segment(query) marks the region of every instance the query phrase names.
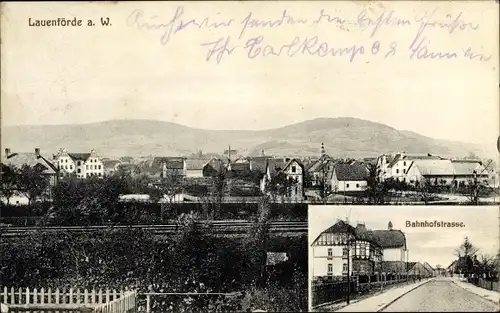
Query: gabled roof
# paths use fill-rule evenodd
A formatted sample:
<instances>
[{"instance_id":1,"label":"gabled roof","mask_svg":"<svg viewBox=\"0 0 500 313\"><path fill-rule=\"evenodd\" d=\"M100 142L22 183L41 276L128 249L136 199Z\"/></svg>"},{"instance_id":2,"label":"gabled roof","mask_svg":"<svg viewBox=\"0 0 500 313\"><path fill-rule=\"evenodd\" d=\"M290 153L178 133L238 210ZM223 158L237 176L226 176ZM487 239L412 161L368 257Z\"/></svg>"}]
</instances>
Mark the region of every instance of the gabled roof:
<instances>
[{"instance_id":1,"label":"gabled roof","mask_svg":"<svg viewBox=\"0 0 500 313\"><path fill-rule=\"evenodd\" d=\"M294 163L297 163L302 169L303 171L304 167L303 164L298 160L294 158L293 158L286 162L287 163L283 166L282 170L285 170Z\"/></svg>"},{"instance_id":2,"label":"gabled roof","mask_svg":"<svg viewBox=\"0 0 500 313\"><path fill-rule=\"evenodd\" d=\"M363 181L367 179L368 174L368 170L365 164L356 163L352 164L337 163L334 167L334 171L338 181Z\"/></svg>"},{"instance_id":3,"label":"gabled roof","mask_svg":"<svg viewBox=\"0 0 500 313\"><path fill-rule=\"evenodd\" d=\"M488 174L484 167L481 163L480 161L470 160L451 160L455 175L473 175L475 170L478 175L486 175Z\"/></svg>"},{"instance_id":4,"label":"gabled roof","mask_svg":"<svg viewBox=\"0 0 500 313\"><path fill-rule=\"evenodd\" d=\"M267 160L272 158L266 158L261 157L257 158L252 158L250 161L250 167L252 171L259 171L263 173L265 172L266 168Z\"/></svg>"},{"instance_id":5,"label":"gabled roof","mask_svg":"<svg viewBox=\"0 0 500 313\"><path fill-rule=\"evenodd\" d=\"M91 153L68 153L68 154L71 158L71 159L75 160L86 161L91 155Z\"/></svg>"},{"instance_id":6,"label":"gabled roof","mask_svg":"<svg viewBox=\"0 0 500 313\"><path fill-rule=\"evenodd\" d=\"M117 160L104 160L103 163L104 168L114 168L119 164L121 164L121 161Z\"/></svg>"},{"instance_id":7,"label":"gabled roof","mask_svg":"<svg viewBox=\"0 0 500 313\"><path fill-rule=\"evenodd\" d=\"M451 160L439 159L441 160L416 160L411 163L408 169L408 171L413 167L417 167L422 176L430 176L439 175L437 176L446 175L454 175L454 169Z\"/></svg>"},{"instance_id":8,"label":"gabled roof","mask_svg":"<svg viewBox=\"0 0 500 313\"><path fill-rule=\"evenodd\" d=\"M232 163L231 166L231 170L236 172L240 172L249 171L250 169L250 163Z\"/></svg>"},{"instance_id":9,"label":"gabled roof","mask_svg":"<svg viewBox=\"0 0 500 313\"><path fill-rule=\"evenodd\" d=\"M157 168L162 168L164 163L166 163L170 161L182 161L185 159L181 157L154 157L152 161L150 161L149 166Z\"/></svg>"},{"instance_id":10,"label":"gabled roof","mask_svg":"<svg viewBox=\"0 0 500 313\"><path fill-rule=\"evenodd\" d=\"M13 167L20 168L25 164L33 167L41 164L43 171L43 173L48 174L55 174L57 171L57 167L52 163L39 154L38 156L34 153L13 153L4 161L5 165Z\"/></svg>"},{"instance_id":11,"label":"gabled roof","mask_svg":"<svg viewBox=\"0 0 500 313\"><path fill-rule=\"evenodd\" d=\"M184 167L184 160L182 159L167 159L165 163L166 168L169 169L183 169Z\"/></svg>"},{"instance_id":12,"label":"gabled roof","mask_svg":"<svg viewBox=\"0 0 500 313\"><path fill-rule=\"evenodd\" d=\"M286 164L284 159L278 158L274 159L271 159L267 160L266 171L269 170L269 174L272 176L273 176L284 169L285 164Z\"/></svg>"},{"instance_id":13,"label":"gabled roof","mask_svg":"<svg viewBox=\"0 0 500 313\"><path fill-rule=\"evenodd\" d=\"M406 240L405 236L402 231L398 230L372 230L373 234L379 244L383 248L393 248L406 247Z\"/></svg>"},{"instance_id":14,"label":"gabled roof","mask_svg":"<svg viewBox=\"0 0 500 313\"><path fill-rule=\"evenodd\" d=\"M186 160L186 169L189 170L202 170L207 163L210 162L210 159L193 159L189 158L187 159Z\"/></svg>"}]
</instances>

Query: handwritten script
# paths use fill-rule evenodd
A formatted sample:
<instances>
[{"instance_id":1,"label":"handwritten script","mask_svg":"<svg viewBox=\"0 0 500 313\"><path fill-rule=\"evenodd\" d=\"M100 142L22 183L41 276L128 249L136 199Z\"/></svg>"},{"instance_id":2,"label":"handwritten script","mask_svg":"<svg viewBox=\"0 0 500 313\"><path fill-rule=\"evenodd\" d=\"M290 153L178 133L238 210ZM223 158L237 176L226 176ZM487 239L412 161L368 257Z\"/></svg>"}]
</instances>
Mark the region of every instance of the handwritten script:
<instances>
[{"instance_id":1,"label":"handwritten script","mask_svg":"<svg viewBox=\"0 0 500 313\"><path fill-rule=\"evenodd\" d=\"M183 6L179 6L172 12L163 16L149 14L139 9L133 10L126 19L126 25L141 30L158 32L160 44L164 46L175 45L175 37L184 35L189 31L209 31L207 37L213 38L199 43L200 47L206 51L206 61L220 63L236 53L243 53L250 59L273 57L286 57L311 56L323 58L332 57L344 57L348 62L365 61L374 57L389 58L401 55L411 60L446 60L463 59L479 62L488 62L492 57L491 53L481 51L482 47L465 46L452 50L440 50L430 38L429 33L445 36L457 36L461 33L471 33L472 37L480 28L480 24L467 21L466 13L460 12L452 14L439 12L435 9L416 13L412 16L400 15L396 11L383 9L378 10L362 9L354 16L349 16L339 10L331 10L321 9L312 16L299 16L285 9L273 17L260 17L250 11L239 18L219 15L207 16L197 19L189 18ZM404 31L409 34L410 41L401 42L389 39L391 35L380 36L385 29L392 31ZM347 43L337 40L336 31L352 33L353 42ZM271 36L271 31L286 28L285 36L277 40L275 36ZM291 35L295 29L309 35ZM356 32L364 32L367 36L358 36ZM324 27L328 27L328 31L324 31ZM323 27L321 32L318 27Z\"/></svg>"}]
</instances>

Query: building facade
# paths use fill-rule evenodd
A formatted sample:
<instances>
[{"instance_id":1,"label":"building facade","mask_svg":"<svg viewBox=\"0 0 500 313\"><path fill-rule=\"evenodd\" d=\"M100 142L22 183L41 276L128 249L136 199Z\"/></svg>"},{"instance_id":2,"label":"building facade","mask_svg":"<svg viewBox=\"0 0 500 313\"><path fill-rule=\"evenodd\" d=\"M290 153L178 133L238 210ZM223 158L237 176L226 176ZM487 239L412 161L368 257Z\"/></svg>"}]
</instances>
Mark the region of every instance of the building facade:
<instances>
[{"instance_id":1,"label":"building facade","mask_svg":"<svg viewBox=\"0 0 500 313\"><path fill-rule=\"evenodd\" d=\"M70 153L65 150L67 149L62 149L54 156L54 160L57 165L59 172L60 177L74 175L78 178L100 177L104 177L104 167L102 162L97 154L95 150L91 150L90 153Z\"/></svg>"}]
</instances>

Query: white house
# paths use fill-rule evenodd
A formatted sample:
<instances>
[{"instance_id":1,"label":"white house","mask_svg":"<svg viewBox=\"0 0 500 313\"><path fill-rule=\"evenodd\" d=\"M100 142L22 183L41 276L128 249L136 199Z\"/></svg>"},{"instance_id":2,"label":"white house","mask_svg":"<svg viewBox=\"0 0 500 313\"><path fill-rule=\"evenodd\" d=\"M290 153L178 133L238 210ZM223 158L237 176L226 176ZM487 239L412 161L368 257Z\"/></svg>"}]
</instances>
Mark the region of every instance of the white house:
<instances>
[{"instance_id":1,"label":"white house","mask_svg":"<svg viewBox=\"0 0 500 313\"><path fill-rule=\"evenodd\" d=\"M266 192L269 183L271 182L272 178L281 173L285 174L286 179L292 182L291 186L286 195L288 199L299 201L303 200L304 192L303 184L304 182L304 167L301 162L296 159L291 159L287 158L283 159L278 158L274 159L268 159L266 162L266 167L264 175L261 180L260 187L262 192Z\"/></svg>"},{"instance_id":2,"label":"white house","mask_svg":"<svg viewBox=\"0 0 500 313\"><path fill-rule=\"evenodd\" d=\"M211 159L192 159L190 158L185 160L185 168L186 178L200 178L204 177L203 171L205 167L205 165L209 163Z\"/></svg>"},{"instance_id":3,"label":"white house","mask_svg":"<svg viewBox=\"0 0 500 313\"><path fill-rule=\"evenodd\" d=\"M89 153L68 153L66 149L62 149L53 157L59 169L59 173L61 177L70 175L75 174L77 178L87 178L92 176L103 177L104 175L104 167L95 150L93 150Z\"/></svg>"},{"instance_id":4,"label":"white house","mask_svg":"<svg viewBox=\"0 0 500 313\"><path fill-rule=\"evenodd\" d=\"M359 192L365 190L367 185L368 170L365 164L357 163L346 164L344 163L337 163L334 167L331 180L331 185L332 191L340 193L345 192Z\"/></svg>"},{"instance_id":5,"label":"white house","mask_svg":"<svg viewBox=\"0 0 500 313\"><path fill-rule=\"evenodd\" d=\"M411 184L416 184L421 182L425 179L435 185L450 185L457 187L462 184L468 185L467 184L476 178L481 182L488 181L488 173L484 168L479 161L467 160L454 160L441 159L437 160L416 160L411 162L406 173L406 181Z\"/></svg>"}]
</instances>

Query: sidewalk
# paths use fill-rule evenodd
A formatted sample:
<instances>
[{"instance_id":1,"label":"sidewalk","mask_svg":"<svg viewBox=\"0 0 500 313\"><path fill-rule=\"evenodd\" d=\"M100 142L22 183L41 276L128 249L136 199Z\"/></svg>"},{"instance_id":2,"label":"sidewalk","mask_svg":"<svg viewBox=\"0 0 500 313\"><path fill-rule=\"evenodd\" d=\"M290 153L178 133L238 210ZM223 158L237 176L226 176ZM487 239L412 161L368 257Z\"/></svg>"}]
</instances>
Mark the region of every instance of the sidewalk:
<instances>
[{"instance_id":1,"label":"sidewalk","mask_svg":"<svg viewBox=\"0 0 500 313\"><path fill-rule=\"evenodd\" d=\"M377 312L383 309L407 293L420 286L430 281L432 279L427 279L420 282L388 289L381 293L368 298L357 301L353 301L347 306L346 306L334 312Z\"/></svg>"},{"instance_id":2,"label":"sidewalk","mask_svg":"<svg viewBox=\"0 0 500 313\"><path fill-rule=\"evenodd\" d=\"M479 287L478 287L459 278L452 278L451 280L458 286L483 298L484 299L488 300L498 305L500 301L500 293L496 291L489 290Z\"/></svg>"}]
</instances>

